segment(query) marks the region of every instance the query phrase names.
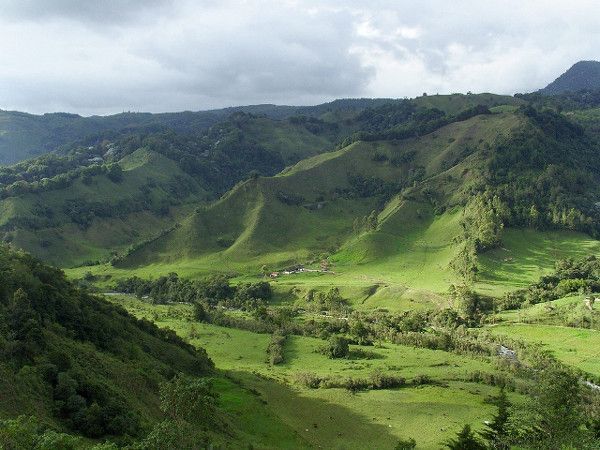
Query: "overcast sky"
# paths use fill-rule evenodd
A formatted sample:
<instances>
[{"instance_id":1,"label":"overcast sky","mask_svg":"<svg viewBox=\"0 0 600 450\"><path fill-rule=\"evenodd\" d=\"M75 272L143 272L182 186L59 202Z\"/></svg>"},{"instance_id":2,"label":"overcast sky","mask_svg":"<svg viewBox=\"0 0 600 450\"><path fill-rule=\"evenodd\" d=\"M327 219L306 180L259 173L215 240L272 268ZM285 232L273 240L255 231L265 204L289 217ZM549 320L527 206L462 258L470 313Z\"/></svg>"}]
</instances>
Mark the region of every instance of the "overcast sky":
<instances>
[{"instance_id":1,"label":"overcast sky","mask_svg":"<svg viewBox=\"0 0 600 450\"><path fill-rule=\"evenodd\" d=\"M545 1L527 0L351 1L105 0L0 0L0 108L32 112L67 111L86 115L115 113L126 110L151 112L207 109L232 105L266 103L289 104L314 104L342 97L412 97L423 93L482 92L511 93L535 90L546 85L580 59L600 59L600 5L593 0Z\"/></svg>"}]
</instances>

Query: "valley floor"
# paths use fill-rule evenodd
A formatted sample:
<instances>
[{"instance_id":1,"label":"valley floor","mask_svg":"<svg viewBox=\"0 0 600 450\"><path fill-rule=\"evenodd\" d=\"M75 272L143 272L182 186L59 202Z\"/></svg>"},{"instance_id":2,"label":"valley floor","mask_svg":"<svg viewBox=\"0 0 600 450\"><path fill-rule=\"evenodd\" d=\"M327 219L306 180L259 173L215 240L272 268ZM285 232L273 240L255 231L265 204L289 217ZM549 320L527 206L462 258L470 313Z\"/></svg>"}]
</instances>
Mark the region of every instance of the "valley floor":
<instances>
[{"instance_id":1,"label":"valley floor","mask_svg":"<svg viewBox=\"0 0 600 450\"><path fill-rule=\"evenodd\" d=\"M464 356L446 352L389 344L374 347L352 346L353 350L363 351L368 357L331 360L317 351L326 341L309 337L289 336L285 346L284 363L274 366L268 365L266 351L271 336L192 321L192 307L187 305L150 305L131 296L111 296L110 300L123 306L135 316L152 320L160 326L172 329L195 345L206 349L218 368L257 394L269 410L306 442L307 447L328 448L393 448L399 439L413 437L421 449L438 449L443 441L456 434L464 423L471 423L479 429L495 410L485 399L498 393L498 388L465 380L475 371L492 372L495 364L489 358ZM305 373L331 377L366 377L376 369L405 377L408 383L401 388L352 392L339 388L312 389L298 385L297 378ZM412 385L411 380L428 377L431 381L421 385ZM520 396L514 394L516 401L520 401Z\"/></svg>"}]
</instances>

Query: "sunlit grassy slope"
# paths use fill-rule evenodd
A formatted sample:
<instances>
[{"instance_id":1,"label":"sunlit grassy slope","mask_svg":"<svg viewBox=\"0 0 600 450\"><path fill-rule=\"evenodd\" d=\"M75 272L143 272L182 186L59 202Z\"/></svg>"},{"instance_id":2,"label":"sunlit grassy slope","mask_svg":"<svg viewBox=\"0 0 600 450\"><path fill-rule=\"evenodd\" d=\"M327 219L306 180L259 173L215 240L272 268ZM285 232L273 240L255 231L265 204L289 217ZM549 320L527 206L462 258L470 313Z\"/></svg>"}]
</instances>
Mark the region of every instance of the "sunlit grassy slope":
<instances>
[{"instance_id":1,"label":"sunlit grassy slope","mask_svg":"<svg viewBox=\"0 0 600 450\"><path fill-rule=\"evenodd\" d=\"M134 273L146 278L174 271L182 276L197 277L216 272L232 274L241 279L257 279L264 264L270 270L279 270L287 265L314 262L316 268L321 259L328 256L334 274L298 274L280 277L274 283L277 291L283 294L292 289L325 289L336 285L356 308L402 310L448 306L448 302L444 295L451 284L459 281L448 266L458 248L455 239L460 233L461 208L458 193L475 180L480 157L476 150L465 157L463 153L465 146L479 148L503 135L509 134L522 125L518 116L511 113L499 113L452 124L426 136L400 141L358 142L335 152L325 153L303 160L274 177L252 179L238 185L215 203L199 209L181 221L180 227L133 253L116 267L96 267L93 272L120 278ZM543 232L524 229L506 229L501 248L483 254L480 258L481 271L476 288L489 295L498 295L532 282L552 267L557 259L599 253L598 242L578 232ZM335 194L350 187L349 173L391 181L404 177L415 167L424 167L425 177L419 184L392 198L382 208L375 197L346 197ZM422 193L427 187L451 206L442 213L436 211ZM369 231L355 224L374 210L378 211L377 226ZM396 155L413 154L411 162L397 166L388 162ZM74 276L82 276L84 268L69 272ZM287 204L282 198L296 198L295 204ZM389 159L373 158L383 154Z\"/></svg>"},{"instance_id":2,"label":"sunlit grassy slope","mask_svg":"<svg viewBox=\"0 0 600 450\"><path fill-rule=\"evenodd\" d=\"M465 145L471 142L479 144L489 141L519 125L515 116L500 114L496 116L482 116L450 125L427 136L404 141L358 142L336 152L323 154L302 161L275 177L253 179L238 185L218 202L205 209L201 209L184 221L178 229L130 256L123 266L129 268L156 263L169 263L177 260L210 258L219 253L233 264L247 262L273 264L284 264L307 259L311 254L332 253L354 237L353 220L363 217L378 206L376 198L346 198L335 193L351 188L349 176L375 177L388 182L404 178L416 167L423 167L428 181L448 190L448 196L460 183L461 168L450 165L464 150ZM410 218L401 218L403 209L408 210L411 218L428 213L427 203L406 207L397 200L382 211L381 223L402 221L410 228L419 227L410 223ZM398 166L375 159L374 155L384 155L389 159L408 153L412 154L412 162ZM282 201L281 197L299 199L293 204ZM447 177L442 180L435 178L447 172ZM463 169L468 168L468 162L463 160Z\"/></svg>"}]
</instances>

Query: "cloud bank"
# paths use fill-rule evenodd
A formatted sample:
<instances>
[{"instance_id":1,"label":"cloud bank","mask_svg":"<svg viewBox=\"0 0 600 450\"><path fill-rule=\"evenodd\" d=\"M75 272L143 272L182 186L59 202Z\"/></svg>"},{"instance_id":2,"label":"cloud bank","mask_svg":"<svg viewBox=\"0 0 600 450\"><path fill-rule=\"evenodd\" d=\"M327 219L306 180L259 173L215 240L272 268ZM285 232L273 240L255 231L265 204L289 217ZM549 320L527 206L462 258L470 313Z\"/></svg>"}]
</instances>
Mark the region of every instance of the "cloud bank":
<instances>
[{"instance_id":1,"label":"cloud bank","mask_svg":"<svg viewBox=\"0 0 600 450\"><path fill-rule=\"evenodd\" d=\"M600 30L597 26L598 8L594 1L574 0L569 2L533 1L486 2L465 0L455 1L289 1L97 0L93 2L70 0L0 0L0 108L34 112L69 111L85 114L107 114L125 110L158 111L195 110L251 103L313 104L341 97L411 97L422 93L481 92L514 93L541 88L579 59L600 59Z\"/></svg>"}]
</instances>

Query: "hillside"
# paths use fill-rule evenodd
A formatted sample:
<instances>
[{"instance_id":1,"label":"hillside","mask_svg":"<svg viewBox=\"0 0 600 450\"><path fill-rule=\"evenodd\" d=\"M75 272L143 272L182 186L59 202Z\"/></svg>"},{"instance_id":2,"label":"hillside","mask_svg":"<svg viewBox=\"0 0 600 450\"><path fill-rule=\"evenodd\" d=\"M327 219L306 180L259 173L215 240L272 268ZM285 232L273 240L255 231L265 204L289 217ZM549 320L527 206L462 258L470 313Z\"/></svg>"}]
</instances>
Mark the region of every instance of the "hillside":
<instances>
[{"instance_id":1,"label":"hillside","mask_svg":"<svg viewBox=\"0 0 600 450\"><path fill-rule=\"evenodd\" d=\"M451 116L485 104L491 107L503 102L518 104L519 100L487 94L463 96L432 96L426 100L342 100L318 106L297 108L294 115L284 119L235 111L208 128L194 127L195 113L176 115L130 115L147 124L159 119L175 129L156 130L131 127L123 133L106 132L63 147L59 153L49 154L0 169L0 229L3 239L50 262L66 266L104 262L157 237L176 226L190 211L219 196L239 182L258 175L271 176L300 161L341 147L340 141L348 143L362 139L374 139L378 134L391 132L407 136L425 132L447 122ZM253 111L272 115L291 114L291 109L266 106L251 107Z\"/></svg>"},{"instance_id":2,"label":"hillside","mask_svg":"<svg viewBox=\"0 0 600 450\"><path fill-rule=\"evenodd\" d=\"M158 397L158 384L168 379L168 374L180 371L192 375L207 375L212 369L212 363L202 351L197 351L180 340L148 324L135 320L121 309L74 288L59 271L44 265L25 254L13 253L2 247L0 251L0 275L2 288L0 298L0 346L2 350L0 364L0 415L4 418L21 414L35 414L44 422L92 436L136 434L160 417ZM80 413L74 410L57 413L57 407L61 400L61 384L73 384L84 411ZM106 420L122 424L117 428L107 423L92 431L90 422L75 421L74 414L91 413L92 404L97 404L101 413L108 416Z\"/></svg>"},{"instance_id":3,"label":"hillside","mask_svg":"<svg viewBox=\"0 0 600 450\"><path fill-rule=\"evenodd\" d=\"M539 91L541 93L545 95L555 95L570 92L575 92L583 90L596 90L600 89L600 62L596 61L579 61L571 67L564 73L555 80Z\"/></svg>"},{"instance_id":4,"label":"hillside","mask_svg":"<svg viewBox=\"0 0 600 450\"><path fill-rule=\"evenodd\" d=\"M189 213L195 206L214 197L251 173L275 174L287 164L331 148L337 135L331 128L309 131L311 123L280 121L239 114L221 123L217 129L209 129L201 137L190 137L169 133L159 133L146 136L132 135L92 146L76 146L63 155L47 155L13 166L0 169L0 226L5 240L53 263L69 266L92 261L105 260L133 245L155 237L166 229L172 228L185 213Z\"/></svg>"},{"instance_id":5,"label":"hillside","mask_svg":"<svg viewBox=\"0 0 600 450\"><path fill-rule=\"evenodd\" d=\"M231 115L239 112L262 116L275 120L282 120L292 116L301 115L311 117L318 117L324 114L355 114L367 108L380 106L393 100L388 99L343 99L321 105L306 107L269 105L252 105L194 112L188 111L173 113L123 113L105 116L82 117L76 114L62 113L52 113L37 115L13 111L0 110L0 164L11 164L43 154L77 142L83 141L87 145L96 144L102 137L110 136L113 140L116 136L134 133L150 133L160 130L188 134L202 132Z\"/></svg>"},{"instance_id":6,"label":"hillside","mask_svg":"<svg viewBox=\"0 0 600 450\"><path fill-rule=\"evenodd\" d=\"M192 347L172 332L158 328L148 321L136 319L121 308L78 289L68 281L59 270L46 266L26 254L12 252L0 246L0 445L4 448L32 448L36 441L45 448L90 448L96 441L107 439L124 447L138 441L136 449L154 449L153 438L164 445L175 436L180 443L188 438L236 446L251 441L259 448L270 448L275 442L292 447L303 446L302 441L259 402L252 393L215 372L213 363L204 350ZM209 395L219 400L216 406L210 406L215 415L185 419L192 421L187 425L169 419L170 411L164 408L165 388L177 373L184 389L202 388L204 382L212 386ZM193 424L196 429L185 438L177 434ZM177 401L187 401L186 408L194 408L192 399L186 400L181 392ZM269 423L269 428L257 433L256 424ZM171 434L162 432L166 426L171 428Z\"/></svg>"},{"instance_id":7,"label":"hillside","mask_svg":"<svg viewBox=\"0 0 600 450\"><path fill-rule=\"evenodd\" d=\"M131 253L106 273L172 271L193 276L216 270L226 273L257 274L263 265L275 270L299 264L310 265L327 259L336 274L315 278L296 277L282 278L279 283L311 286L323 284L341 286L351 298L360 298L370 285L383 288L367 303L375 306L379 297L387 306L401 300L409 286L415 297L445 292L450 284L460 282L470 269L479 271L480 289L497 293L533 279L509 276L502 283L494 282L495 274L523 264L525 255L519 238L533 232L536 250L548 257L537 259L550 269L554 261L550 253L560 247L563 257L597 247L594 240L574 231L597 233L594 204L599 193L600 171L594 156L594 145L580 129L554 114L525 111L478 115L446 125L419 138L357 141L339 150L305 159L274 177L261 177L243 182L213 204L199 209L181 222L181 226ZM467 229L470 238L463 237L465 227L489 226L468 217L472 209L497 229L492 236L478 236L477 228ZM453 268L471 245L480 256L477 262L462 271ZM486 219L486 205L496 197L503 211ZM494 247L502 247L506 235L506 250L513 254L510 260L496 256ZM572 240L572 246L542 244L549 239ZM551 229L565 229L564 234L552 238ZM569 161L564 161L564 152L569 152Z\"/></svg>"}]
</instances>

